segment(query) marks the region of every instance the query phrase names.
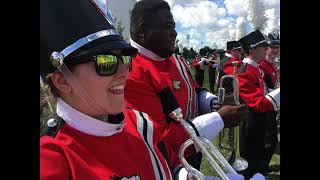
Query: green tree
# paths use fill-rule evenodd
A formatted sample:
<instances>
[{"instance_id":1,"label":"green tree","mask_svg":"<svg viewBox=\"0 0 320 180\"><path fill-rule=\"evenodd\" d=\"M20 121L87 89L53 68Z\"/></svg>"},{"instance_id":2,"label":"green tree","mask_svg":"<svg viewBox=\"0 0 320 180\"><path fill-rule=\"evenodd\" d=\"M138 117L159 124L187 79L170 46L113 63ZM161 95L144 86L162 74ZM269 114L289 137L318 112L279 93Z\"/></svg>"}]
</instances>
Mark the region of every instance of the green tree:
<instances>
[{"instance_id":1,"label":"green tree","mask_svg":"<svg viewBox=\"0 0 320 180\"><path fill-rule=\"evenodd\" d=\"M190 58L195 58L196 54L196 52L191 46L189 53L190 51Z\"/></svg>"},{"instance_id":2,"label":"green tree","mask_svg":"<svg viewBox=\"0 0 320 180\"><path fill-rule=\"evenodd\" d=\"M183 49L183 56L188 59L190 55L189 56L190 52L185 46Z\"/></svg>"}]
</instances>

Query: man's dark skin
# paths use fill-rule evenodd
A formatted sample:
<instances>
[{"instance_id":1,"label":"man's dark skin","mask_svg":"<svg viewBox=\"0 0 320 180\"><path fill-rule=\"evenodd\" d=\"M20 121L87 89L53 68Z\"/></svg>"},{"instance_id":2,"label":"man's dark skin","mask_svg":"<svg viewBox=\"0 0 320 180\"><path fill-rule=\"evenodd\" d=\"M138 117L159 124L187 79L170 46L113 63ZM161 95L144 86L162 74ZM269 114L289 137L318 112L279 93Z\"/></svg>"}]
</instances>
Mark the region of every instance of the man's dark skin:
<instances>
[{"instance_id":1,"label":"man's dark skin","mask_svg":"<svg viewBox=\"0 0 320 180\"><path fill-rule=\"evenodd\" d=\"M166 9L162 9L153 13L149 18L147 22L143 22L138 25L138 33L134 36L130 36L133 40L147 49L150 50L156 54L161 57L166 58L170 57L174 53L175 47L175 42L177 34L175 30L175 23L172 15L170 11ZM225 105L217 111L223 120L225 128L229 128L237 126L244 120L246 120L248 116L248 110L246 105L232 106L234 105Z\"/></svg>"}]
</instances>

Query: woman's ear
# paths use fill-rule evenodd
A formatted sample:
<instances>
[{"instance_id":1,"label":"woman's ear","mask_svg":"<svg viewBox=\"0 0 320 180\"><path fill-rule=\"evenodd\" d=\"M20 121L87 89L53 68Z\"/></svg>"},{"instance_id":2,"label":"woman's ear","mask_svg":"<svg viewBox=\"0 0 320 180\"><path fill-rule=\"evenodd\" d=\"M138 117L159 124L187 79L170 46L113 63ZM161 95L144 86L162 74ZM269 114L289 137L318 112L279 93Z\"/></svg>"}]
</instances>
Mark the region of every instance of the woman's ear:
<instances>
[{"instance_id":1,"label":"woman's ear","mask_svg":"<svg viewBox=\"0 0 320 180\"><path fill-rule=\"evenodd\" d=\"M53 73L51 77L51 80L53 84L60 93L67 94L72 92L72 89L71 84L69 84L67 80L63 75L61 72L57 71Z\"/></svg>"},{"instance_id":2,"label":"woman's ear","mask_svg":"<svg viewBox=\"0 0 320 180\"><path fill-rule=\"evenodd\" d=\"M144 39L145 35L146 31L145 33L145 27L144 23L139 23L138 26L138 33L139 39Z\"/></svg>"}]
</instances>

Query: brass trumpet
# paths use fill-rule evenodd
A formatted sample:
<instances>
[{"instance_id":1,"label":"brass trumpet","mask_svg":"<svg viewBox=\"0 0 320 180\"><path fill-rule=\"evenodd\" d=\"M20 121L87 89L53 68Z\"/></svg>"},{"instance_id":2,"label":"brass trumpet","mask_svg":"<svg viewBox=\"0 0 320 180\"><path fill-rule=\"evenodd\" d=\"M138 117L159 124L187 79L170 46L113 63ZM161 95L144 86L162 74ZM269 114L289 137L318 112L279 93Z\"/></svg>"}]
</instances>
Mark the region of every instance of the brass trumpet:
<instances>
[{"instance_id":1,"label":"brass trumpet","mask_svg":"<svg viewBox=\"0 0 320 180\"><path fill-rule=\"evenodd\" d=\"M223 86L223 82L224 84L225 80L230 79L232 80L232 85L233 91L232 95L233 99L233 103L236 105L240 105L239 96L239 86L237 76L236 68L239 62L235 61L233 63L232 61L234 71L234 75L225 75L221 77L218 90L218 99L216 103L214 103L214 109L218 109L225 103L226 91L224 87ZM232 159L232 167L238 172L244 170L248 167L248 163L245 159L240 156L240 141L239 137L240 131L239 126L233 128L234 132L234 137L233 141L232 154L236 156L235 157L233 161ZM222 146L222 142L219 138L220 142L219 142Z\"/></svg>"},{"instance_id":2,"label":"brass trumpet","mask_svg":"<svg viewBox=\"0 0 320 180\"><path fill-rule=\"evenodd\" d=\"M194 168L190 165L188 163L184 157L184 153L187 148L193 144L194 144L207 159L210 164L217 172L219 176L222 180L229 180L228 175L227 177L226 172L231 173L236 173L236 172L232 167L224 158L222 155L214 145L208 140L202 137L198 137L195 132L193 128L183 119L182 111L180 107L170 113L170 117L177 121L183 126L190 136L190 139L189 139L183 143L179 150L179 157L182 163L188 172L188 178L191 179L199 180L203 180L205 177L201 172ZM219 165L216 161L216 160L219 162L222 167L222 169Z\"/></svg>"}]
</instances>

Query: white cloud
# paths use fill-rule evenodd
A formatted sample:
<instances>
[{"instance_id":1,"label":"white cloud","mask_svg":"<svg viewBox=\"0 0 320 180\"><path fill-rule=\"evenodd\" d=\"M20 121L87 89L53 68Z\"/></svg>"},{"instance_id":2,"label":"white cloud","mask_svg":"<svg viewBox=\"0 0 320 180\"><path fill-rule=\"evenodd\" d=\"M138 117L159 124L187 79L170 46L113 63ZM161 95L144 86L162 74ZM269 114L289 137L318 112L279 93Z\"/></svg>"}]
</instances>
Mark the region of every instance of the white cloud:
<instances>
[{"instance_id":1,"label":"white cloud","mask_svg":"<svg viewBox=\"0 0 320 180\"><path fill-rule=\"evenodd\" d=\"M225 49L226 47L226 42L229 41L230 41L229 29L227 27L214 31L210 31L205 33L205 44L208 45L213 48L213 47L216 43L217 47L215 48L220 48Z\"/></svg>"},{"instance_id":2,"label":"white cloud","mask_svg":"<svg viewBox=\"0 0 320 180\"><path fill-rule=\"evenodd\" d=\"M176 22L177 23L181 23L182 27L186 28L191 27L195 28L203 26L208 26L210 23L210 26L218 26L218 20L224 18L226 14L226 10L223 8L219 8L214 2L208 1L199 1L201 2L181 5L174 5L172 9L173 16Z\"/></svg>"},{"instance_id":3,"label":"white cloud","mask_svg":"<svg viewBox=\"0 0 320 180\"><path fill-rule=\"evenodd\" d=\"M244 16L248 15L247 14L245 10L244 9L244 0L225 0L224 3L228 12L229 15Z\"/></svg>"},{"instance_id":4,"label":"white cloud","mask_svg":"<svg viewBox=\"0 0 320 180\"><path fill-rule=\"evenodd\" d=\"M205 0L164 0L167 1L170 6L171 7L172 7L177 4L184 4L197 3L201 1L207 1Z\"/></svg>"},{"instance_id":5,"label":"white cloud","mask_svg":"<svg viewBox=\"0 0 320 180\"><path fill-rule=\"evenodd\" d=\"M184 47L190 48L193 47L193 49L198 50L201 48L201 33L196 29L193 28L186 30L182 32L179 32L177 36L177 39L179 39L180 44ZM190 38L188 42L187 36L188 34Z\"/></svg>"}]
</instances>

